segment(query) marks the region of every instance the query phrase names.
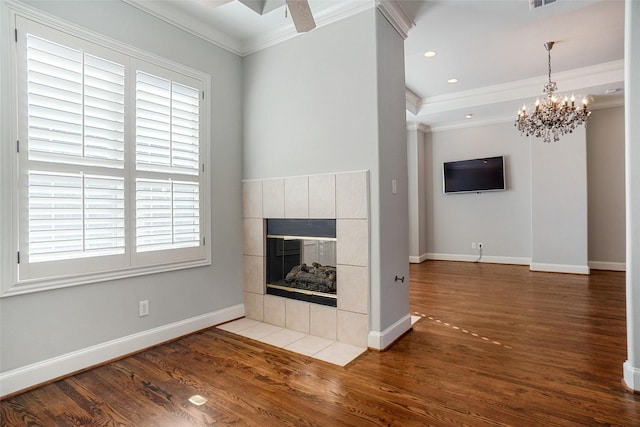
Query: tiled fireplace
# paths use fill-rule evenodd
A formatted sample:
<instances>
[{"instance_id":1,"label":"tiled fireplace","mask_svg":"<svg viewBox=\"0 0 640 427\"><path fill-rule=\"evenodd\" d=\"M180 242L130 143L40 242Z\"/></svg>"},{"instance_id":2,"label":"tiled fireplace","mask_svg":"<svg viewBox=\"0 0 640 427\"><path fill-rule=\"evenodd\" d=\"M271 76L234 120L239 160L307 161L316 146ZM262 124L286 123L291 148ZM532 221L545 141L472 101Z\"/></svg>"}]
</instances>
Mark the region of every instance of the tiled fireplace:
<instances>
[{"instance_id":1,"label":"tiled fireplace","mask_svg":"<svg viewBox=\"0 0 640 427\"><path fill-rule=\"evenodd\" d=\"M368 335L369 269L369 210L368 171L260 180L243 181L244 261L244 295L245 313L247 318L271 324L304 333L357 346L366 347ZM268 219L332 220L335 230L335 239L320 239L322 246L318 246L315 239L302 239L302 243L290 243L288 248L281 242L280 249L284 251L307 246L306 253L317 251L322 253L322 259L317 264L329 265L335 259L335 275L337 279L333 306L304 298L287 298L267 290L267 223ZM292 267L287 265L285 276Z\"/></svg>"}]
</instances>

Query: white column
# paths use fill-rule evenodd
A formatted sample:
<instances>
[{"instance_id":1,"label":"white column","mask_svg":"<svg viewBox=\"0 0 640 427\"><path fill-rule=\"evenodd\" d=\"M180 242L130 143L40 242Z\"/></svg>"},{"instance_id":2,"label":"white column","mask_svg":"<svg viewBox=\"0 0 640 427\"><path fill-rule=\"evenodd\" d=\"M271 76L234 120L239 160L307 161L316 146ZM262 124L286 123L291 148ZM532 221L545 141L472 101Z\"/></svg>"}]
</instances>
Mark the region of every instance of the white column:
<instances>
[{"instance_id":1,"label":"white column","mask_svg":"<svg viewBox=\"0 0 640 427\"><path fill-rule=\"evenodd\" d=\"M418 123L411 123L407 128L407 144L408 166L407 170L408 176L409 220L409 263L419 263L425 260L426 253L426 206L425 155L424 138L425 126Z\"/></svg>"},{"instance_id":2,"label":"white column","mask_svg":"<svg viewBox=\"0 0 640 427\"><path fill-rule=\"evenodd\" d=\"M635 0L627 0L625 14L625 140L626 184L626 301L627 323L627 359L623 366L625 384L633 390L640 391L640 123L637 119L640 115L640 28L637 24L640 20L640 2Z\"/></svg>"}]
</instances>

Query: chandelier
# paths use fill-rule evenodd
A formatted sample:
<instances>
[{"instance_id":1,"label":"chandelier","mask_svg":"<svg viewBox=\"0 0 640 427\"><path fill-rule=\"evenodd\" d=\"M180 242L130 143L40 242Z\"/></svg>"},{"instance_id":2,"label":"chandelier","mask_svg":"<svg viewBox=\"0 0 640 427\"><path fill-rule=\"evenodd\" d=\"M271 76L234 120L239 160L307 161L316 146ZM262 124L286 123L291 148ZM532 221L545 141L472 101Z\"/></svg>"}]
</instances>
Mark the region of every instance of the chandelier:
<instances>
[{"instance_id":1,"label":"chandelier","mask_svg":"<svg viewBox=\"0 0 640 427\"><path fill-rule=\"evenodd\" d=\"M582 101L582 106L575 106L575 96L560 98L554 93L557 89L556 83L551 81L551 57L550 52L555 42L551 41L544 44L548 54L548 71L549 81L545 84L543 92L548 96L541 101L537 99L535 103L535 110L528 115L525 104L519 111L514 124L522 135L531 136L542 138L544 142L559 141L561 135L572 133L575 128L582 124L586 125L591 113L587 107L588 102L585 97Z\"/></svg>"}]
</instances>

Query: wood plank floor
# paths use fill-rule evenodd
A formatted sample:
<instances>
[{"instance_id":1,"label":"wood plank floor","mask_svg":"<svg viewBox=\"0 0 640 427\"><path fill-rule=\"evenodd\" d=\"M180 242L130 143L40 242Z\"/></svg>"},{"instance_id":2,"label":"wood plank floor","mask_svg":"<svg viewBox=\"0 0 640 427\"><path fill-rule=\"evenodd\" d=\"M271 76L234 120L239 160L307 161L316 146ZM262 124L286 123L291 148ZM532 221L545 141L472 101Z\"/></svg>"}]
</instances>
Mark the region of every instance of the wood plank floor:
<instances>
[{"instance_id":1,"label":"wood plank floor","mask_svg":"<svg viewBox=\"0 0 640 427\"><path fill-rule=\"evenodd\" d=\"M640 426L640 396L625 391L621 383L623 363L626 357L624 273L595 271L589 276L529 272L528 267L431 261L411 266L411 311L422 316L411 331L386 352L369 351L345 368L301 356L213 328L1 401L2 426L144 426L165 427L222 425L289 426L315 425L472 426ZM197 393L209 399L204 406L193 406L187 399Z\"/></svg>"}]
</instances>

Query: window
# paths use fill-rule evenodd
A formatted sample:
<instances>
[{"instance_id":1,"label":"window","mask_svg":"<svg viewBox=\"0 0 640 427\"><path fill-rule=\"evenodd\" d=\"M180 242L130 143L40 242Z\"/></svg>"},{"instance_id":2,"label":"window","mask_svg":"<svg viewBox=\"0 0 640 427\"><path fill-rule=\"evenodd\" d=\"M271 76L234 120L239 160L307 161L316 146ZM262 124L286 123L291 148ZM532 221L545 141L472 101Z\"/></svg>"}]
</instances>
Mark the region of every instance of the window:
<instances>
[{"instance_id":1,"label":"window","mask_svg":"<svg viewBox=\"0 0 640 427\"><path fill-rule=\"evenodd\" d=\"M209 82L206 75L78 30L47 25L16 15L16 40L15 63L17 86L17 183L13 199L16 203L17 265L9 294L209 264L211 251L205 250L209 227L207 147L208 128L206 114L209 107L204 101Z\"/></svg>"}]
</instances>

